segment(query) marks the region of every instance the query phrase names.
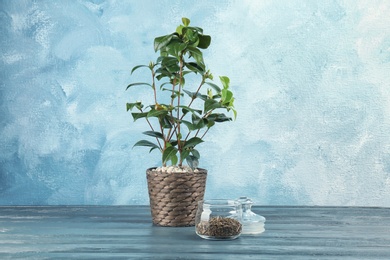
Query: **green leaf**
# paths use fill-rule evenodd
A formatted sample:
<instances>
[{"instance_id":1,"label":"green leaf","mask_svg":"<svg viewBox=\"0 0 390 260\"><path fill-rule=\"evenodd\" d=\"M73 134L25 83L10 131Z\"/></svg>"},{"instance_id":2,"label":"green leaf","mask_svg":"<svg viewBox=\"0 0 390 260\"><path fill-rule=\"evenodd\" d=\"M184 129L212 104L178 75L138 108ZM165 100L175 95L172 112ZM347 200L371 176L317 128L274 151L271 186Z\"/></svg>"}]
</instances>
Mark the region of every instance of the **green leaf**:
<instances>
[{"instance_id":1,"label":"green leaf","mask_svg":"<svg viewBox=\"0 0 390 260\"><path fill-rule=\"evenodd\" d=\"M185 66L192 71L196 73L200 73L202 76L204 73L204 68L196 63L197 62L187 62L189 63L185 63Z\"/></svg>"},{"instance_id":2,"label":"green leaf","mask_svg":"<svg viewBox=\"0 0 390 260\"><path fill-rule=\"evenodd\" d=\"M178 158L176 154L174 156L170 156L172 157L170 158L171 162L172 165L176 165L178 161Z\"/></svg>"},{"instance_id":3,"label":"green leaf","mask_svg":"<svg viewBox=\"0 0 390 260\"><path fill-rule=\"evenodd\" d=\"M143 133L143 134L154 137L161 139L163 139L163 135L159 132L153 131L146 131L144 132Z\"/></svg>"},{"instance_id":4,"label":"green leaf","mask_svg":"<svg viewBox=\"0 0 390 260\"><path fill-rule=\"evenodd\" d=\"M198 48L205 49L207 49L209 46L211 42L211 37L208 35L199 35L199 41Z\"/></svg>"},{"instance_id":5,"label":"green leaf","mask_svg":"<svg viewBox=\"0 0 390 260\"><path fill-rule=\"evenodd\" d=\"M199 27L187 27L187 28L195 31L199 33L199 34L203 34L203 29Z\"/></svg>"},{"instance_id":6,"label":"green leaf","mask_svg":"<svg viewBox=\"0 0 390 260\"><path fill-rule=\"evenodd\" d=\"M179 62L177 58L168 56L169 57L163 57L161 60L161 65L166 66L170 66L174 64L178 64L178 62Z\"/></svg>"},{"instance_id":7,"label":"green leaf","mask_svg":"<svg viewBox=\"0 0 390 260\"><path fill-rule=\"evenodd\" d=\"M196 156L191 156L191 155L186 158L187 163L191 168L191 169L195 170L198 166L199 165L199 161L198 158L194 157Z\"/></svg>"},{"instance_id":8,"label":"green leaf","mask_svg":"<svg viewBox=\"0 0 390 260\"><path fill-rule=\"evenodd\" d=\"M160 80L164 77L166 77L170 79L172 75L172 73L171 73L164 67L165 68L160 68L156 70L156 73L161 73L158 75L156 75L156 77L159 81Z\"/></svg>"},{"instance_id":9,"label":"green leaf","mask_svg":"<svg viewBox=\"0 0 390 260\"><path fill-rule=\"evenodd\" d=\"M198 93L193 92L183 89L183 93L184 92L191 98L196 99L194 98L199 98L205 101L208 98L207 95L204 95L198 92ZM200 110L199 115L201 112Z\"/></svg>"},{"instance_id":10,"label":"green leaf","mask_svg":"<svg viewBox=\"0 0 390 260\"><path fill-rule=\"evenodd\" d=\"M183 25L187 27L190 23L190 19L189 19L185 17L183 17L182 20Z\"/></svg>"},{"instance_id":11,"label":"green leaf","mask_svg":"<svg viewBox=\"0 0 390 260\"><path fill-rule=\"evenodd\" d=\"M184 120L180 121L185 124L190 132L191 131L197 130L197 129L196 125L191 123L191 122Z\"/></svg>"},{"instance_id":12,"label":"green leaf","mask_svg":"<svg viewBox=\"0 0 390 260\"><path fill-rule=\"evenodd\" d=\"M137 82L139 83L133 83L128 85L126 89L126 90L130 88L130 87L142 85L145 85L150 87L153 88L153 86L151 84L147 83Z\"/></svg>"},{"instance_id":13,"label":"green leaf","mask_svg":"<svg viewBox=\"0 0 390 260\"><path fill-rule=\"evenodd\" d=\"M137 65L139 66L135 66L131 71L131 74L136 70L142 67L144 67L151 68L149 66L145 65Z\"/></svg>"},{"instance_id":14,"label":"green leaf","mask_svg":"<svg viewBox=\"0 0 390 260\"><path fill-rule=\"evenodd\" d=\"M195 31L189 28L188 27L186 31L185 29L185 37L188 39L189 43L196 47L199 41L199 39L197 31Z\"/></svg>"},{"instance_id":15,"label":"green leaf","mask_svg":"<svg viewBox=\"0 0 390 260\"><path fill-rule=\"evenodd\" d=\"M138 141L136 144L135 143L133 147L140 146L151 147L151 148L150 152L154 150L155 149L159 149L159 146L147 140L142 140Z\"/></svg>"},{"instance_id":16,"label":"green leaf","mask_svg":"<svg viewBox=\"0 0 390 260\"><path fill-rule=\"evenodd\" d=\"M233 93L229 90L225 88L222 91L221 96L221 100L224 105L226 104L229 105L231 100L233 99Z\"/></svg>"},{"instance_id":17,"label":"green leaf","mask_svg":"<svg viewBox=\"0 0 390 260\"><path fill-rule=\"evenodd\" d=\"M198 159L200 159L200 154L196 149L192 149L191 152L192 155Z\"/></svg>"},{"instance_id":18,"label":"green leaf","mask_svg":"<svg viewBox=\"0 0 390 260\"><path fill-rule=\"evenodd\" d=\"M220 80L223 85L224 88L227 89L229 88L230 80L227 76L220 76Z\"/></svg>"},{"instance_id":19,"label":"green leaf","mask_svg":"<svg viewBox=\"0 0 390 260\"><path fill-rule=\"evenodd\" d=\"M170 74L178 72L180 70L179 63L178 59L174 57L168 56L170 57L163 57L161 60L161 68L157 69L156 72L157 73L161 72L164 70L170 72Z\"/></svg>"},{"instance_id":20,"label":"green leaf","mask_svg":"<svg viewBox=\"0 0 390 260\"><path fill-rule=\"evenodd\" d=\"M197 117L197 119L192 121L192 123L188 121L184 120L181 121L181 123L185 124L189 131L192 131L200 129L206 126L208 126L208 120L204 118Z\"/></svg>"},{"instance_id":21,"label":"green leaf","mask_svg":"<svg viewBox=\"0 0 390 260\"><path fill-rule=\"evenodd\" d=\"M203 94L198 93L197 97L203 100L204 101L206 101L208 98L208 96Z\"/></svg>"},{"instance_id":22,"label":"green leaf","mask_svg":"<svg viewBox=\"0 0 390 260\"><path fill-rule=\"evenodd\" d=\"M169 34L171 35L168 35L157 37L154 39L154 48L155 52L156 52L161 49L165 47L171 40L173 38L174 34Z\"/></svg>"},{"instance_id":23,"label":"green leaf","mask_svg":"<svg viewBox=\"0 0 390 260\"><path fill-rule=\"evenodd\" d=\"M173 64L169 66L164 67L172 74L180 73L179 72L180 70L180 66L177 64Z\"/></svg>"},{"instance_id":24,"label":"green leaf","mask_svg":"<svg viewBox=\"0 0 390 260\"><path fill-rule=\"evenodd\" d=\"M222 113L213 113L208 116L208 119L215 122L220 122L231 121L232 119L224 114Z\"/></svg>"},{"instance_id":25,"label":"green leaf","mask_svg":"<svg viewBox=\"0 0 390 260\"><path fill-rule=\"evenodd\" d=\"M183 93L184 91L189 97L194 98L195 94L196 93L183 89Z\"/></svg>"},{"instance_id":26,"label":"green leaf","mask_svg":"<svg viewBox=\"0 0 390 260\"><path fill-rule=\"evenodd\" d=\"M154 109L152 110L147 113L147 117L149 118L150 117L157 117L164 116L168 114L168 111L164 110L156 110Z\"/></svg>"},{"instance_id":27,"label":"green leaf","mask_svg":"<svg viewBox=\"0 0 390 260\"><path fill-rule=\"evenodd\" d=\"M163 128L172 128L172 123L170 121L168 116L164 116L161 122L160 123Z\"/></svg>"},{"instance_id":28,"label":"green leaf","mask_svg":"<svg viewBox=\"0 0 390 260\"><path fill-rule=\"evenodd\" d=\"M185 114L189 112L193 113L191 114L199 115L203 112L202 111L197 109L193 109L187 106L179 106L180 109L181 107L184 114Z\"/></svg>"},{"instance_id":29,"label":"green leaf","mask_svg":"<svg viewBox=\"0 0 390 260\"><path fill-rule=\"evenodd\" d=\"M215 125L215 121L209 119L208 122L207 127L210 128L214 126Z\"/></svg>"},{"instance_id":30,"label":"green leaf","mask_svg":"<svg viewBox=\"0 0 390 260\"><path fill-rule=\"evenodd\" d=\"M203 71L205 68L204 62L203 60L203 56L202 52L198 49L194 47L190 46L186 47L188 48L190 54L195 60L198 65L202 67Z\"/></svg>"},{"instance_id":31,"label":"green leaf","mask_svg":"<svg viewBox=\"0 0 390 260\"><path fill-rule=\"evenodd\" d=\"M167 146L177 146L178 144L177 140L171 140L168 144L167 142Z\"/></svg>"},{"instance_id":32,"label":"green leaf","mask_svg":"<svg viewBox=\"0 0 390 260\"><path fill-rule=\"evenodd\" d=\"M136 102L134 103L126 103L126 105L127 111L131 110L135 107L139 110L141 111L143 107L142 103L140 102Z\"/></svg>"},{"instance_id":33,"label":"green leaf","mask_svg":"<svg viewBox=\"0 0 390 260\"><path fill-rule=\"evenodd\" d=\"M190 155L190 151L188 150L184 150L182 151L180 157L181 155L181 160L183 161L184 160Z\"/></svg>"},{"instance_id":34,"label":"green leaf","mask_svg":"<svg viewBox=\"0 0 390 260\"><path fill-rule=\"evenodd\" d=\"M177 155L175 154L178 152L177 148L175 148L174 146L171 146L167 147L164 151L162 155L162 160L164 165L167 161L168 161L172 159L172 158Z\"/></svg>"},{"instance_id":35,"label":"green leaf","mask_svg":"<svg viewBox=\"0 0 390 260\"><path fill-rule=\"evenodd\" d=\"M183 25L179 25L176 29L176 32L180 35L182 35Z\"/></svg>"},{"instance_id":36,"label":"green leaf","mask_svg":"<svg viewBox=\"0 0 390 260\"><path fill-rule=\"evenodd\" d=\"M205 118L201 118L194 115L192 117L193 124L194 124L196 129L200 129L204 127L208 124L208 120Z\"/></svg>"},{"instance_id":37,"label":"green leaf","mask_svg":"<svg viewBox=\"0 0 390 260\"><path fill-rule=\"evenodd\" d=\"M187 47L187 44L180 41L178 41L171 45L173 46L169 48L168 51L171 55L176 56L178 59L180 55Z\"/></svg>"},{"instance_id":38,"label":"green leaf","mask_svg":"<svg viewBox=\"0 0 390 260\"><path fill-rule=\"evenodd\" d=\"M224 108L223 107L220 102L217 101L213 99L207 99L204 104L204 112L206 113L211 110L220 108Z\"/></svg>"},{"instance_id":39,"label":"green leaf","mask_svg":"<svg viewBox=\"0 0 390 260\"><path fill-rule=\"evenodd\" d=\"M134 120L135 121L141 118L143 118L147 117L147 114L149 113L131 113Z\"/></svg>"},{"instance_id":40,"label":"green leaf","mask_svg":"<svg viewBox=\"0 0 390 260\"><path fill-rule=\"evenodd\" d=\"M192 148L199 144L203 142L204 141L200 138L198 137L194 137L186 141L184 147L182 148Z\"/></svg>"}]
</instances>

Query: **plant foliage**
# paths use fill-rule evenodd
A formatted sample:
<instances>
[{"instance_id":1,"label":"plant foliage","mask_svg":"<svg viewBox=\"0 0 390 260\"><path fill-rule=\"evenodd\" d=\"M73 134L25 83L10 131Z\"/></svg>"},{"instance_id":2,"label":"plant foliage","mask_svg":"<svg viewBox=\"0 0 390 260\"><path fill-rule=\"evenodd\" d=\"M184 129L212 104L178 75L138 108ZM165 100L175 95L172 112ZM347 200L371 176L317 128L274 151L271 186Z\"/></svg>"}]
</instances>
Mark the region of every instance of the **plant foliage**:
<instances>
[{"instance_id":1,"label":"plant foliage","mask_svg":"<svg viewBox=\"0 0 390 260\"><path fill-rule=\"evenodd\" d=\"M134 121L145 119L151 129L142 133L151 138L155 141L140 140L133 146L144 146L149 147L151 151L158 149L162 154L162 162L165 167L169 161L172 165L182 166L184 159L192 167L197 166L200 154L196 147L203 142L204 137L211 127L218 123L229 121L233 119L223 112L232 112L235 119L237 113L234 107L234 97L229 87L230 81L228 77L224 76L219 77L221 87L213 82L213 76L204 63L202 50L207 49L211 42L211 36L203 34L203 28L189 26L191 21L187 18L182 18L182 24L177 27L175 32L154 39L154 51L160 54L157 60L146 65L138 65L131 70L131 74L140 69L148 69L151 75L150 82L135 82L128 85L126 89L140 86L148 88L153 96L153 104L146 105L139 101L127 104L127 111L131 111ZM191 78L191 83L194 76L198 81L191 89L186 84L186 79Z\"/></svg>"}]
</instances>

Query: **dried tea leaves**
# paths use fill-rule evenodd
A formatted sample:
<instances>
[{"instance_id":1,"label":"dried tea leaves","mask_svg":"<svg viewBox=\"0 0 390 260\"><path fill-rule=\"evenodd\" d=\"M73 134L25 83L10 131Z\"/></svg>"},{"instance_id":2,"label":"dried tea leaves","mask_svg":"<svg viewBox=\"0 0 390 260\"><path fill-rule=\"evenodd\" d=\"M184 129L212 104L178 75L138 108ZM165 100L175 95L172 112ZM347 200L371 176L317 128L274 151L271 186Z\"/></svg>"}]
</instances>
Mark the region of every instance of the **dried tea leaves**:
<instances>
[{"instance_id":1,"label":"dried tea leaves","mask_svg":"<svg viewBox=\"0 0 390 260\"><path fill-rule=\"evenodd\" d=\"M201 221L197 226L197 233L200 235L211 237L220 238L229 238L238 236L241 233L242 227L241 223L235 219L231 218L222 217L218 216L219 217L213 217L208 220L210 221Z\"/></svg>"}]
</instances>

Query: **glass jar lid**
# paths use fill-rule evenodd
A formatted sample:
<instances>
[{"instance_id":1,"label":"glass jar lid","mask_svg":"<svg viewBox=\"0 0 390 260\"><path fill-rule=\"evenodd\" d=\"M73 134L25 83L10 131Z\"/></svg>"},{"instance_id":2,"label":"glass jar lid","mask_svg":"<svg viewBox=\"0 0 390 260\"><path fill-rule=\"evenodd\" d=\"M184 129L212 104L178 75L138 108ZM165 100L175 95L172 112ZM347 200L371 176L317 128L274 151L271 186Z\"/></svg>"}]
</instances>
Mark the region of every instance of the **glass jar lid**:
<instances>
[{"instance_id":1,"label":"glass jar lid","mask_svg":"<svg viewBox=\"0 0 390 260\"><path fill-rule=\"evenodd\" d=\"M253 212L251 208L252 208L253 203L251 199L243 196L237 199L238 202L241 203L242 207L242 234L259 234L265 232L265 227L264 229L266 218Z\"/></svg>"}]
</instances>

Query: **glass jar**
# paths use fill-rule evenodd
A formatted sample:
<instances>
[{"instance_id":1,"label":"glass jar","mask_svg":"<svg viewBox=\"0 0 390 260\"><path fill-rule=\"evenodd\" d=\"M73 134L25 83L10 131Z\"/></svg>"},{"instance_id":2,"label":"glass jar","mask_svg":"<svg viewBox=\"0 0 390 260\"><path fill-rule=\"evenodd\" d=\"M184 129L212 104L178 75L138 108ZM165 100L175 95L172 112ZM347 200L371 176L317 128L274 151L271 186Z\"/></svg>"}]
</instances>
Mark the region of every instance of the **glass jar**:
<instances>
[{"instance_id":1,"label":"glass jar","mask_svg":"<svg viewBox=\"0 0 390 260\"><path fill-rule=\"evenodd\" d=\"M242 229L241 219L242 213L242 208L241 204L237 201L233 200L215 200L203 200L198 202L198 207L196 216L195 221L195 228L196 234L205 239L216 240L231 240L236 238L240 236Z\"/></svg>"},{"instance_id":2,"label":"glass jar","mask_svg":"<svg viewBox=\"0 0 390 260\"><path fill-rule=\"evenodd\" d=\"M265 224L266 219L262 216L258 215L253 212L252 212L251 208L253 204L252 200L247 197L240 197L240 198L236 200L242 205L242 234L254 235L263 233L265 230L264 226Z\"/></svg>"}]
</instances>

